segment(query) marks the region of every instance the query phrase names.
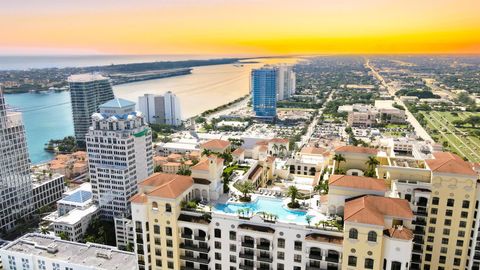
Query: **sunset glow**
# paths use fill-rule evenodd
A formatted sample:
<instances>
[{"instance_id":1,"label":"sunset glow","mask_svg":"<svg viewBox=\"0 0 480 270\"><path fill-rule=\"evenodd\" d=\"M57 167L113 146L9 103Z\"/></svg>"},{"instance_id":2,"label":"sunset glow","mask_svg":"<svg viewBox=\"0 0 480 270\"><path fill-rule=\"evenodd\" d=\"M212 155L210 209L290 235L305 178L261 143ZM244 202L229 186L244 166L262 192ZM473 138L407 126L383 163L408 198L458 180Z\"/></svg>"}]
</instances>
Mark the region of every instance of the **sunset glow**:
<instances>
[{"instance_id":1,"label":"sunset glow","mask_svg":"<svg viewBox=\"0 0 480 270\"><path fill-rule=\"evenodd\" d=\"M408 0L399 1L371 0L299 0L295 1L273 0L213 0L197 1L193 0L147 1L32 1L3 1L0 11L0 54L71 53L144 54L292 54L315 53L480 53L480 1L476 0L424 0L420 1Z\"/></svg>"}]
</instances>

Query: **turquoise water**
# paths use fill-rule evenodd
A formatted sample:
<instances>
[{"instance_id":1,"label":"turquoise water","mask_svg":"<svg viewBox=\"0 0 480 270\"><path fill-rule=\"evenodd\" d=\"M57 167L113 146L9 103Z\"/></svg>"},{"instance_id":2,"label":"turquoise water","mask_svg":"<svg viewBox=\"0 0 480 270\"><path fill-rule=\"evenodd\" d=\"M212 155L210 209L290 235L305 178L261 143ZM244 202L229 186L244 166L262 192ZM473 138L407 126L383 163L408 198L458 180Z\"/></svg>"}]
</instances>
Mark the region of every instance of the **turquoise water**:
<instances>
[{"instance_id":1,"label":"turquoise water","mask_svg":"<svg viewBox=\"0 0 480 270\"><path fill-rule=\"evenodd\" d=\"M72 118L69 92L62 92L60 93L38 94L33 93L11 94L5 94L5 98L8 105L18 110L22 111L24 124L26 129L28 147L31 161L35 164L43 162L52 159L53 155L43 150L45 144L51 139L60 139L73 134L73 122Z\"/></svg>"},{"instance_id":2,"label":"turquoise water","mask_svg":"<svg viewBox=\"0 0 480 270\"><path fill-rule=\"evenodd\" d=\"M217 211L232 214L236 214L239 209L249 208L251 212L255 213L260 212L265 212L276 215L280 221L291 222L303 224L307 224L306 219L307 213L302 211L297 211L289 210L283 207L283 203L281 199L273 199L261 197L257 197L259 198L254 202L239 204L234 204L230 203L224 204L217 204L213 207Z\"/></svg>"}]
</instances>

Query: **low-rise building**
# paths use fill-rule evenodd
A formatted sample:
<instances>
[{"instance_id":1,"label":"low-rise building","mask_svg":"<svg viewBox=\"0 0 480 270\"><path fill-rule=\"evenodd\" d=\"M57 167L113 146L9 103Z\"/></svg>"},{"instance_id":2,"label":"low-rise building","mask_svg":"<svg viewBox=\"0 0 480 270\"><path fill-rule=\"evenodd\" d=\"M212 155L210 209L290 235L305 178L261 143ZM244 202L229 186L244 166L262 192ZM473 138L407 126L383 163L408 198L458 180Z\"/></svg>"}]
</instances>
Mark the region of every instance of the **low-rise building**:
<instances>
[{"instance_id":1,"label":"low-rise building","mask_svg":"<svg viewBox=\"0 0 480 270\"><path fill-rule=\"evenodd\" d=\"M86 208L76 208L63 215L59 217L54 221L53 220L52 226L56 235L65 235L68 239L68 240L77 242L81 241L88 228L90 224L93 219L98 217L99 213L99 209L96 205L92 204Z\"/></svg>"},{"instance_id":2,"label":"low-rise building","mask_svg":"<svg viewBox=\"0 0 480 270\"><path fill-rule=\"evenodd\" d=\"M137 259L134 253L119 250L114 247L103 245L89 243L85 244L62 240L58 237L50 236L39 234L27 234L0 248L0 256L6 269L48 270L58 270L62 269L75 270L107 270L130 269L138 269Z\"/></svg>"}]
</instances>

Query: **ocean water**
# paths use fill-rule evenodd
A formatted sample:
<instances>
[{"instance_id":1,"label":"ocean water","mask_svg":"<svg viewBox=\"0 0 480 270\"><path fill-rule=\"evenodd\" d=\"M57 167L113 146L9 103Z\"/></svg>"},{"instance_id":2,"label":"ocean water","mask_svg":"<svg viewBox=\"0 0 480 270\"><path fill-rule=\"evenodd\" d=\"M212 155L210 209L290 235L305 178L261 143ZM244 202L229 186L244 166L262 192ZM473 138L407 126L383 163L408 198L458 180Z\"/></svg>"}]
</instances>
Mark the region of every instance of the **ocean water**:
<instances>
[{"instance_id":1,"label":"ocean water","mask_svg":"<svg viewBox=\"0 0 480 270\"><path fill-rule=\"evenodd\" d=\"M73 123L71 111L70 97L69 92L62 92L60 93L38 94L32 93L10 94L5 94L5 98L8 105L22 111L23 120L26 130L28 147L31 161L36 164L52 159L53 155L43 150L45 144L51 139L59 139L69 135L73 135Z\"/></svg>"},{"instance_id":2,"label":"ocean water","mask_svg":"<svg viewBox=\"0 0 480 270\"><path fill-rule=\"evenodd\" d=\"M284 63L295 63L298 59L290 58L269 58L267 59L254 59L258 63L245 63L241 65L217 65L197 67L193 68L192 74L167 78L117 85L113 87L116 97L127 99L137 103L138 97L146 93L160 94L169 91L175 92L180 99L183 119L196 115L204 111L227 103L247 94L250 86L250 71L265 64ZM50 160L53 156L43 150L44 144L51 139L59 139L69 135L73 135L73 127L69 92L42 94L29 93L15 94L6 94L6 100L8 104L22 111L27 134L27 140L31 159L34 164Z\"/></svg>"}]
</instances>

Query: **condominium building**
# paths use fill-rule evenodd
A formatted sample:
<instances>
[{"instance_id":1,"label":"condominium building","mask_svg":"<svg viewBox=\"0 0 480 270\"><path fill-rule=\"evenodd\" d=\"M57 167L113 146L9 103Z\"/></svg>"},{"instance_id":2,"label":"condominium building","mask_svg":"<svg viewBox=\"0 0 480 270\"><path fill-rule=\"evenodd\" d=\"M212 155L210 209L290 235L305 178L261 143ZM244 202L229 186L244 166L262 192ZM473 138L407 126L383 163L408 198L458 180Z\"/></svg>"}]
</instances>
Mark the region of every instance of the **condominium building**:
<instances>
[{"instance_id":1,"label":"condominium building","mask_svg":"<svg viewBox=\"0 0 480 270\"><path fill-rule=\"evenodd\" d=\"M169 91L161 95L146 94L138 98L138 105L139 111L143 113L146 119L149 124L163 124L167 125L180 126L182 122L181 112L179 98L175 94Z\"/></svg>"},{"instance_id":2,"label":"condominium building","mask_svg":"<svg viewBox=\"0 0 480 270\"><path fill-rule=\"evenodd\" d=\"M251 75L251 84L252 104L255 115L258 118L269 120L274 120L276 116L277 88L278 90L278 73L276 68L270 66L266 66L259 69L252 70Z\"/></svg>"},{"instance_id":3,"label":"condominium building","mask_svg":"<svg viewBox=\"0 0 480 270\"><path fill-rule=\"evenodd\" d=\"M295 92L296 84L296 77L292 65L281 64L276 66L277 72L278 73L277 80L278 80L277 87L278 85L277 94L277 101L287 99L292 96Z\"/></svg>"},{"instance_id":4,"label":"condominium building","mask_svg":"<svg viewBox=\"0 0 480 270\"><path fill-rule=\"evenodd\" d=\"M18 219L27 215L34 210L33 203L32 182L30 168L30 161L27 147L25 130L22 119L22 114L18 112L7 111L2 89L0 88L0 232L5 232L14 228Z\"/></svg>"},{"instance_id":5,"label":"condominium building","mask_svg":"<svg viewBox=\"0 0 480 270\"><path fill-rule=\"evenodd\" d=\"M92 125L88 132L86 137L90 179L91 179L94 202L100 206L102 218L111 219L116 216L129 215L130 209L128 199L137 192L137 183L153 173L153 151L151 130L146 123L142 113L135 111L135 103L121 99L113 99L99 106L100 112L92 115Z\"/></svg>"},{"instance_id":6,"label":"condominium building","mask_svg":"<svg viewBox=\"0 0 480 270\"><path fill-rule=\"evenodd\" d=\"M141 269L292 269L296 270L345 269L478 269L480 254L476 239L479 229L477 175L472 169L473 165L450 153L436 152L427 159L391 156L380 149L346 146L336 149L334 153L345 158L340 164L322 150L306 147L301 155L322 156L323 164L331 169L339 167L346 175L329 175L329 170L319 169L312 184L328 181L328 194L324 191L299 199L300 210L288 209L288 187L294 185L300 190L308 184L294 180L305 176L296 172L270 187L264 184L256 186L254 180L240 175L231 181L250 181L258 189L249 195L252 202L247 205L238 199L245 195L232 184L229 195L218 193L221 189L214 188L221 178L221 170L214 156L204 157L192 170L192 176L155 174L141 183L138 194L132 198L132 220L118 220L118 234L135 248ZM368 162L373 156L379 162L374 168L375 177L364 177L363 173L372 169ZM262 160L255 160L251 167L246 174L256 170ZM275 164L263 164L264 168L273 168ZM190 201L198 202L193 208ZM321 180L319 174L326 175Z\"/></svg>"},{"instance_id":7,"label":"condominium building","mask_svg":"<svg viewBox=\"0 0 480 270\"><path fill-rule=\"evenodd\" d=\"M75 137L78 145L84 147L85 145L85 137L91 124L91 114L98 112L98 106L114 98L113 91L109 79L99 74L76 74L78 75L73 75L68 78L72 108Z\"/></svg>"},{"instance_id":8,"label":"condominium building","mask_svg":"<svg viewBox=\"0 0 480 270\"><path fill-rule=\"evenodd\" d=\"M84 244L62 240L58 237L29 233L7 244L0 249L0 255L3 266L6 269L43 270L99 270L138 269L137 259L134 253L119 250L114 247L103 245L90 243Z\"/></svg>"}]
</instances>

